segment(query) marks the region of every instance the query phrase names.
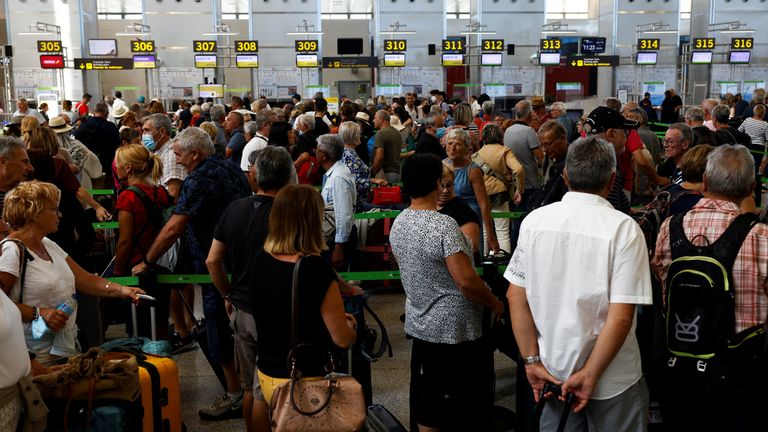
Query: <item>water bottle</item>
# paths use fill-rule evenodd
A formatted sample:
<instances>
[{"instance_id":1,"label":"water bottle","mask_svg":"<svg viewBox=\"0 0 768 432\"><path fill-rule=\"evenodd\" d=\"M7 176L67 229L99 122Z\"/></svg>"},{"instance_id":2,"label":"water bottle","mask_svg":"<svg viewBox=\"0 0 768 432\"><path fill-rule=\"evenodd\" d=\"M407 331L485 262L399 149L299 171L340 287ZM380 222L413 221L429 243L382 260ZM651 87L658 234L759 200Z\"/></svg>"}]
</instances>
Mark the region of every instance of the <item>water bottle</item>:
<instances>
[{"instance_id":1,"label":"water bottle","mask_svg":"<svg viewBox=\"0 0 768 432\"><path fill-rule=\"evenodd\" d=\"M69 317L74 311L77 305L77 300L78 296L77 293L73 293L68 299L57 306L56 309L62 311Z\"/></svg>"}]
</instances>

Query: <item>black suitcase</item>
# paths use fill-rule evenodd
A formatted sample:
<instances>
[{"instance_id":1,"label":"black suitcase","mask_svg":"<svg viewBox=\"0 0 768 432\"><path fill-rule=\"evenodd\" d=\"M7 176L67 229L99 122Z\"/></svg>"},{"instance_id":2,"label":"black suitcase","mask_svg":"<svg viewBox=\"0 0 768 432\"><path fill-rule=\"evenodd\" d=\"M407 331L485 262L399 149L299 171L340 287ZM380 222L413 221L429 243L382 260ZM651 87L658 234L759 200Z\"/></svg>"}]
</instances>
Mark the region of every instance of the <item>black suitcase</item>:
<instances>
[{"instance_id":1,"label":"black suitcase","mask_svg":"<svg viewBox=\"0 0 768 432\"><path fill-rule=\"evenodd\" d=\"M382 405L375 404L369 406L367 410L367 414L365 422L365 431L370 432L406 432L406 428L404 426L391 412Z\"/></svg>"}]
</instances>

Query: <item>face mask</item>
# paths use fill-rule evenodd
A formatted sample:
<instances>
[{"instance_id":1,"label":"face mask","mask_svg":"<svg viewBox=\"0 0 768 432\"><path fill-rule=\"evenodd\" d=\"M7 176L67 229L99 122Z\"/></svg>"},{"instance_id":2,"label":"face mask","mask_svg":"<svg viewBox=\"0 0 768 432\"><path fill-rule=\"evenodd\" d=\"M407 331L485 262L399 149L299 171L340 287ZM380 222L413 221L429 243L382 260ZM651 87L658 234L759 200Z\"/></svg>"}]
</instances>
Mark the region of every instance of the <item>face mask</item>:
<instances>
[{"instance_id":1,"label":"face mask","mask_svg":"<svg viewBox=\"0 0 768 432\"><path fill-rule=\"evenodd\" d=\"M431 96L430 99L431 102L434 103L436 102L436 96Z\"/></svg>"},{"instance_id":2,"label":"face mask","mask_svg":"<svg viewBox=\"0 0 768 432\"><path fill-rule=\"evenodd\" d=\"M152 134L143 134L142 137L142 142L145 147L150 151L154 151L156 146L154 139Z\"/></svg>"},{"instance_id":3,"label":"face mask","mask_svg":"<svg viewBox=\"0 0 768 432\"><path fill-rule=\"evenodd\" d=\"M440 139L445 135L446 129L445 127L442 127L435 130L436 137Z\"/></svg>"}]
</instances>

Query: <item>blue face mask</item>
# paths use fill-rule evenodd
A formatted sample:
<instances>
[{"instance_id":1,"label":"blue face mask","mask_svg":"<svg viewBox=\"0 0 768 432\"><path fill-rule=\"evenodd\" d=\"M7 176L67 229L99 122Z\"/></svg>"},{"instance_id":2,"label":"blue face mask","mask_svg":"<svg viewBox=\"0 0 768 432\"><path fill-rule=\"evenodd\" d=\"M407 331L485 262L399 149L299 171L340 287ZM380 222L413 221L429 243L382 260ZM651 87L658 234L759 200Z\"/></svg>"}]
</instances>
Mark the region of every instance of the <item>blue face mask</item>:
<instances>
[{"instance_id":1,"label":"blue face mask","mask_svg":"<svg viewBox=\"0 0 768 432\"><path fill-rule=\"evenodd\" d=\"M442 139L445 134L446 130L445 126L440 128L436 129L435 132L437 138Z\"/></svg>"},{"instance_id":2,"label":"blue face mask","mask_svg":"<svg viewBox=\"0 0 768 432\"><path fill-rule=\"evenodd\" d=\"M142 142L145 147L150 151L154 151L156 146L154 139L152 134L143 134L142 137Z\"/></svg>"}]
</instances>

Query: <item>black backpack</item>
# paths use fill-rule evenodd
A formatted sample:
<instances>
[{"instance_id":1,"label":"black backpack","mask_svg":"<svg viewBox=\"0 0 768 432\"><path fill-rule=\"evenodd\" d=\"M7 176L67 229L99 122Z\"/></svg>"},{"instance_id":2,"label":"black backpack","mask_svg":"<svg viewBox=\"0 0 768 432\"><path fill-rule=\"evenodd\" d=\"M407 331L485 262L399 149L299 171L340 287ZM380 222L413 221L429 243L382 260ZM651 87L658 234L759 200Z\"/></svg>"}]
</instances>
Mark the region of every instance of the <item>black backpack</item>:
<instances>
[{"instance_id":1,"label":"black backpack","mask_svg":"<svg viewBox=\"0 0 768 432\"><path fill-rule=\"evenodd\" d=\"M674 365L677 356L697 360L697 368L706 368L706 362L726 352L728 348L738 346L746 335L735 335L735 296L732 272L733 265L745 239L758 220L756 215L749 213L739 215L715 242L704 246L694 246L686 236L683 227L684 212L673 217L670 223L670 240L672 260L666 279L665 308L667 350L672 357L670 366Z\"/></svg>"}]
</instances>

